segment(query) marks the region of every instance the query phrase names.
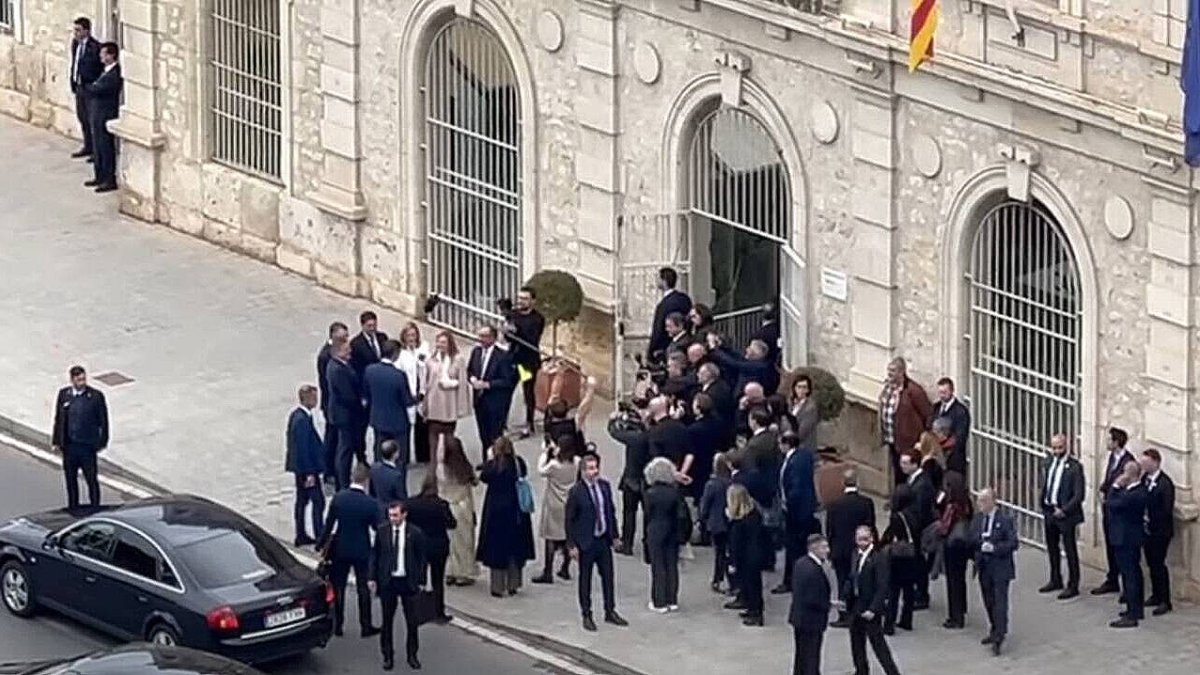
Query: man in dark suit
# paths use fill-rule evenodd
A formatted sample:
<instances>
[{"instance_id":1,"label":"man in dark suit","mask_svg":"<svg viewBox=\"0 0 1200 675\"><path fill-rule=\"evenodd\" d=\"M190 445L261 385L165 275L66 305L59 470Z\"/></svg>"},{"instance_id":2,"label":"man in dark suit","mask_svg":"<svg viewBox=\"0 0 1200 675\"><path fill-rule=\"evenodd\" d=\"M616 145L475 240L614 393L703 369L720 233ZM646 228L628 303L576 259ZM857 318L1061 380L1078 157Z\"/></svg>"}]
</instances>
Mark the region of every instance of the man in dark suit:
<instances>
[{"instance_id":1,"label":"man in dark suit","mask_svg":"<svg viewBox=\"0 0 1200 675\"><path fill-rule=\"evenodd\" d=\"M1041 499L1046 546L1050 567L1050 580L1038 590L1042 593L1061 591L1057 597L1062 601L1079 595L1080 567L1077 542L1078 527L1084 520L1082 505L1085 494L1085 479L1082 464L1069 455L1068 440L1065 434L1055 434L1050 441L1051 458L1042 481ZM1068 575L1067 586L1063 586L1060 564L1060 545L1066 556Z\"/></svg>"},{"instance_id":2,"label":"man in dark suit","mask_svg":"<svg viewBox=\"0 0 1200 675\"><path fill-rule=\"evenodd\" d=\"M949 423L949 432L951 452L947 453L945 469L959 472L964 478L968 476L968 443L971 425L971 417L968 408L956 397L954 381L947 377L937 380L937 390L938 400L934 406L932 416L929 421L931 429L938 418L946 418Z\"/></svg>"},{"instance_id":3,"label":"man in dark suit","mask_svg":"<svg viewBox=\"0 0 1200 675\"><path fill-rule=\"evenodd\" d=\"M445 612L445 572L450 550L449 530L457 529L458 523L451 511L449 503L438 495L436 472L427 473L418 495L404 502L408 522L418 527L424 536L426 560L428 564L430 588L434 602L433 621L443 625L452 622L452 617Z\"/></svg>"},{"instance_id":4,"label":"man in dark suit","mask_svg":"<svg viewBox=\"0 0 1200 675\"><path fill-rule=\"evenodd\" d=\"M849 576L856 545L856 533L859 527L866 526L874 530L876 517L874 504L870 498L859 493L857 474L853 469L848 469L843 475L843 493L826 508L826 533L831 549L831 560L840 587L844 587ZM837 627L849 627L848 617L843 614L833 626Z\"/></svg>"},{"instance_id":5,"label":"man in dark suit","mask_svg":"<svg viewBox=\"0 0 1200 675\"><path fill-rule=\"evenodd\" d=\"M663 352L662 361L677 353L682 355L686 358L687 349L693 344L693 339L687 328L687 322L684 313L669 313L664 320L664 328L669 340Z\"/></svg>"},{"instance_id":6,"label":"man in dark suit","mask_svg":"<svg viewBox=\"0 0 1200 675\"><path fill-rule=\"evenodd\" d=\"M889 593L891 561L884 551L878 549L873 526L861 525L854 532L856 548L849 577L844 584L842 596L850 619L849 629L851 653L856 675L866 675L870 672L865 648L868 640L886 675L899 675L899 671L886 640L881 623Z\"/></svg>"},{"instance_id":7,"label":"man in dark suit","mask_svg":"<svg viewBox=\"0 0 1200 675\"><path fill-rule=\"evenodd\" d=\"M102 193L117 190L116 171L116 156L117 150L115 136L107 129L107 122L116 119L119 115L121 93L123 88L123 80L119 61L119 46L113 42L106 42L100 46L100 57L104 70L92 83L83 86L83 92L88 100L86 105L89 117L94 154L94 180L85 182L85 186L95 187L95 192Z\"/></svg>"},{"instance_id":8,"label":"man in dark suit","mask_svg":"<svg viewBox=\"0 0 1200 675\"><path fill-rule=\"evenodd\" d=\"M1151 593L1147 603L1154 606L1153 615L1160 616L1172 611L1169 571L1165 562L1174 531L1175 486L1171 478L1161 469L1162 457L1158 450L1151 448L1143 452L1140 460L1144 474L1144 480L1147 496L1146 521L1146 533L1144 552L1151 582Z\"/></svg>"},{"instance_id":9,"label":"man in dark suit","mask_svg":"<svg viewBox=\"0 0 1200 675\"><path fill-rule=\"evenodd\" d=\"M900 454L900 470L907 477L906 482L913 490L915 498L914 509L917 518L916 522L911 523L915 546L920 549L922 532L936 520L935 510L937 491L931 477L921 467L923 459L920 452L914 448L909 448ZM920 550L917 558L920 569L916 582L916 592L914 600L914 610L928 609L930 603L929 588L929 562L926 552Z\"/></svg>"},{"instance_id":10,"label":"man in dark suit","mask_svg":"<svg viewBox=\"0 0 1200 675\"><path fill-rule=\"evenodd\" d=\"M794 658L793 675L819 675L824 633L828 625L833 589L824 565L829 553L829 546L825 537L819 534L812 534L807 541L807 554L796 561L792 577L793 590L788 620L793 629L794 646L795 650Z\"/></svg>"},{"instance_id":11,"label":"man in dark suit","mask_svg":"<svg viewBox=\"0 0 1200 675\"><path fill-rule=\"evenodd\" d=\"M82 471L88 490L89 502L92 507L99 507L101 498L98 477L98 453L106 449L109 439L109 424L107 406L103 393L89 386L85 369L77 365L69 369L70 385L59 390L56 399L52 438L52 448L63 456L63 468L65 477L68 509L74 510L80 507L78 481L78 475Z\"/></svg>"},{"instance_id":12,"label":"man in dark suit","mask_svg":"<svg viewBox=\"0 0 1200 675\"><path fill-rule=\"evenodd\" d=\"M331 563L330 577L335 593L334 622L334 635L342 636L345 614L345 593L350 571L355 573L359 620L363 638L379 634L379 629L371 624L371 596L366 582L371 579L369 566L372 552L371 533L381 521L379 504L367 494L368 468L362 464L356 464L352 470L350 486L334 495L326 518L323 536L317 547Z\"/></svg>"},{"instance_id":13,"label":"man in dark suit","mask_svg":"<svg viewBox=\"0 0 1200 675\"><path fill-rule=\"evenodd\" d=\"M1127 450L1128 434L1122 429L1115 427L1109 429L1108 453L1104 473L1104 477L1099 487L1102 515L1102 528L1105 534L1107 566L1105 581L1091 591L1092 596L1120 592L1119 575L1119 565L1116 559L1115 549L1110 543L1108 511L1104 506L1113 484L1123 472L1126 464L1137 461L1133 454Z\"/></svg>"},{"instance_id":14,"label":"man in dark suit","mask_svg":"<svg viewBox=\"0 0 1200 675\"><path fill-rule=\"evenodd\" d=\"M513 351L514 364L524 369L530 376L521 383L525 409L526 425L521 434L522 439L532 435L535 425L537 376L541 366L540 342L545 328L545 318L536 308L536 292L532 287L521 287L517 295L515 310L511 314L508 319L512 327L512 333L508 340L514 344Z\"/></svg>"},{"instance_id":15,"label":"man in dark suit","mask_svg":"<svg viewBox=\"0 0 1200 675\"><path fill-rule=\"evenodd\" d=\"M103 71L104 67L100 59L100 44L91 34L91 20L86 17L79 17L73 23L73 37L70 44L70 68L69 73L70 89L75 98L76 113L81 129L83 141L83 147L70 156L74 158L92 157L94 150L91 121L88 111L88 98L85 94L85 87L95 81Z\"/></svg>"},{"instance_id":16,"label":"man in dark suit","mask_svg":"<svg viewBox=\"0 0 1200 675\"><path fill-rule=\"evenodd\" d=\"M616 612L614 570L612 547L616 533L616 515L612 489L608 481L600 477L600 457L593 453L588 453L583 457L580 478L569 491L565 506L565 528L569 553L579 566L578 596L584 630L591 631L597 630L592 611L592 582L593 568L599 573L603 597L605 622L617 626L628 626L627 622Z\"/></svg>"},{"instance_id":17,"label":"man in dark suit","mask_svg":"<svg viewBox=\"0 0 1200 675\"><path fill-rule=\"evenodd\" d=\"M1016 577L1014 555L1019 546L1014 520L998 510L994 492L989 488L983 490L978 497L979 512L974 516L971 526L972 549L983 600L990 624L990 632L980 643L990 646L994 655L999 655L1008 630L1009 603L1009 586Z\"/></svg>"},{"instance_id":18,"label":"man in dark suit","mask_svg":"<svg viewBox=\"0 0 1200 675\"><path fill-rule=\"evenodd\" d=\"M666 329L666 318L673 313L687 316L692 306L692 300L687 294L676 289L678 274L673 268L665 267L659 270L657 287L664 294L655 308L651 324L651 332L646 357L648 363L662 363L665 359L665 352L671 341Z\"/></svg>"},{"instance_id":19,"label":"man in dark suit","mask_svg":"<svg viewBox=\"0 0 1200 675\"><path fill-rule=\"evenodd\" d=\"M349 342L340 339L331 345L331 359L327 366L326 375L330 394L327 423L337 428L338 444L335 461L336 488L343 489L348 485L351 467L355 458L365 465L364 430L367 421L363 404L360 381L349 361L351 350Z\"/></svg>"},{"instance_id":20,"label":"man in dark suit","mask_svg":"<svg viewBox=\"0 0 1200 675\"><path fill-rule=\"evenodd\" d=\"M612 414L608 426L609 435L625 447L622 476L619 481L619 488L622 498L622 520L618 545L614 549L616 553L624 555L634 555L633 543L636 537L637 516L644 488L644 469L650 460L649 437L645 419L637 423L628 421L619 411Z\"/></svg>"},{"instance_id":21,"label":"man in dark suit","mask_svg":"<svg viewBox=\"0 0 1200 675\"><path fill-rule=\"evenodd\" d=\"M317 389L310 385L303 385L298 392L299 405L291 413L288 420L285 470L294 475L296 488L294 510L295 535L294 544L299 547L313 544L323 536L322 521L324 513L325 499L321 484L321 474L324 470L324 462L322 442L312 418L312 411L317 403ZM314 535L310 538L305 531L305 513L310 503L312 507L311 518Z\"/></svg>"},{"instance_id":22,"label":"man in dark suit","mask_svg":"<svg viewBox=\"0 0 1200 675\"><path fill-rule=\"evenodd\" d=\"M374 546L369 560L368 587L380 597L382 618L380 641L383 660L383 670L389 671L394 669L394 622L398 607L402 609L406 627L406 656L409 667L416 670L422 667L418 657L419 641L418 620L414 613L414 600L425 584L427 561L426 539L418 527L407 522L405 505L401 502L394 502L387 507L387 521L376 528Z\"/></svg>"},{"instance_id":23,"label":"man in dark suit","mask_svg":"<svg viewBox=\"0 0 1200 675\"><path fill-rule=\"evenodd\" d=\"M382 511L390 504L407 499L407 475L396 460L401 450L398 441L390 439L383 443L379 453L379 458L372 466L370 471L369 494L379 502Z\"/></svg>"},{"instance_id":24,"label":"man in dark suit","mask_svg":"<svg viewBox=\"0 0 1200 675\"><path fill-rule=\"evenodd\" d=\"M727 376L733 376L735 383L733 389L734 395L739 397L745 394L746 386L753 382L761 385L766 395L772 395L778 390L780 379L779 371L775 364L768 360L769 351L767 345L760 340L752 340L745 349L743 355L738 354L723 344L720 338L710 333L708 345L712 359Z\"/></svg>"},{"instance_id":25,"label":"man in dark suit","mask_svg":"<svg viewBox=\"0 0 1200 675\"><path fill-rule=\"evenodd\" d=\"M678 472L688 465L692 457L691 446L686 425L672 416L669 400L662 395L651 400L647 409L650 420L648 435L650 458L663 457L671 460Z\"/></svg>"},{"instance_id":26,"label":"man in dark suit","mask_svg":"<svg viewBox=\"0 0 1200 675\"><path fill-rule=\"evenodd\" d=\"M374 433L374 443L373 452L375 461L379 460L380 445L387 440L395 440L403 450L395 460L402 471L406 471L409 460L408 456L410 427L409 414L410 408L416 405L406 373L394 364L402 349L396 340L387 340L383 347L383 357L379 362L368 365L364 372L364 382L363 391L368 410L369 423Z\"/></svg>"},{"instance_id":27,"label":"man in dark suit","mask_svg":"<svg viewBox=\"0 0 1200 675\"><path fill-rule=\"evenodd\" d=\"M772 591L773 595L791 592L791 576L795 561L802 555L809 535L819 531L820 525L815 516L818 504L814 480L816 458L812 449L799 447L800 437L791 432L784 434L780 442L786 452L779 478L779 487L784 514L785 569L783 582Z\"/></svg>"},{"instance_id":28,"label":"man in dark suit","mask_svg":"<svg viewBox=\"0 0 1200 675\"><path fill-rule=\"evenodd\" d=\"M320 407L326 424L324 439L325 482L336 484L336 453L338 442L337 428L329 422L329 405L331 397L327 376L328 364L332 358L331 348L335 341L348 341L349 337L348 328L343 322L332 322L328 330L328 340L319 350L316 361L317 378L320 396Z\"/></svg>"},{"instance_id":29,"label":"man in dark suit","mask_svg":"<svg viewBox=\"0 0 1200 675\"><path fill-rule=\"evenodd\" d=\"M481 456L486 457L487 451L502 434L516 381L515 367L508 352L496 345L497 331L493 326L484 326L478 332L478 345L472 350L468 363L468 381L474 392L474 409L477 427L482 447Z\"/></svg>"},{"instance_id":30,"label":"man in dark suit","mask_svg":"<svg viewBox=\"0 0 1200 675\"><path fill-rule=\"evenodd\" d=\"M768 302L763 305L762 309L763 315L761 324L751 336L751 340L757 340L763 342L768 349L767 359L770 363L778 365L781 354L781 327L779 321L779 308L776 302Z\"/></svg>"},{"instance_id":31,"label":"man in dark suit","mask_svg":"<svg viewBox=\"0 0 1200 675\"><path fill-rule=\"evenodd\" d=\"M388 339L388 335L378 330L378 317L373 311L368 310L360 313L360 333L351 340L351 364L360 379L368 366L381 360L383 353L383 348Z\"/></svg>"},{"instance_id":32,"label":"man in dark suit","mask_svg":"<svg viewBox=\"0 0 1200 675\"><path fill-rule=\"evenodd\" d=\"M1144 581L1140 563L1142 547L1146 538L1147 492L1141 476L1141 467L1136 461L1126 463L1120 476L1115 479L1109 489L1104 507L1109 519L1108 542L1111 546L1118 566L1126 609L1117 620L1110 623L1113 628L1135 628L1144 617Z\"/></svg>"},{"instance_id":33,"label":"man in dark suit","mask_svg":"<svg viewBox=\"0 0 1200 675\"><path fill-rule=\"evenodd\" d=\"M715 412L722 421L726 434L726 446L732 445L736 431L737 417L737 401L732 392L731 386L722 378L720 369L715 363L706 362L697 369L698 393L706 393L712 398Z\"/></svg>"}]
</instances>

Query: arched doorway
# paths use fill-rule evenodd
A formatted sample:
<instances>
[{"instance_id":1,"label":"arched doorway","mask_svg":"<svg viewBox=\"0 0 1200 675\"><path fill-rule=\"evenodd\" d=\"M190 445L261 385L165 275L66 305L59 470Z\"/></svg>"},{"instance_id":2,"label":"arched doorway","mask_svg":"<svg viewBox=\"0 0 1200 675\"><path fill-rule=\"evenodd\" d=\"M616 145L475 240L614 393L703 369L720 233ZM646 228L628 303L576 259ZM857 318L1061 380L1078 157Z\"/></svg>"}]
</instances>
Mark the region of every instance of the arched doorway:
<instances>
[{"instance_id":1,"label":"arched doorway","mask_svg":"<svg viewBox=\"0 0 1200 675\"><path fill-rule=\"evenodd\" d=\"M691 259L689 287L695 301L712 307L717 319L716 328L736 345L744 346L762 324L764 303L780 303L780 276L789 265L780 255L787 248L792 226L792 205L790 182L780 147L759 119L745 109L721 106L700 114L686 156L686 209L695 216L691 233Z\"/></svg>"},{"instance_id":2,"label":"arched doorway","mask_svg":"<svg viewBox=\"0 0 1200 675\"><path fill-rule=\"evenodd\" d=\"M1002 501L1013 509L1022 539L1042 543L1040 486L1047 443L1054 433L1066 433L1076 449L1080 443L1083 301L1081 283L1076 257L1059 223L1041 203L1004 200L986 210L972 238L966 286L968 309L967 343L971 401L973 414L971 480L974 487L995 486Z\"/></svg>"},{"instance_id":3,"label":"arched doorway","mask_svg":"<svg viewBox=\"0 0 1200 675\"><path fill-rule=\"evenodd\" d=\"M455 16L431 39L424 70L424 210L426 239L423 259L426 293L439 296L443 302L427 317L432 323L464 332L497 318L496 300L514 297L521 283L522 235L522 125L518 83L511 59L493 30L478 20Z\"/></svg>"}]
</instances>

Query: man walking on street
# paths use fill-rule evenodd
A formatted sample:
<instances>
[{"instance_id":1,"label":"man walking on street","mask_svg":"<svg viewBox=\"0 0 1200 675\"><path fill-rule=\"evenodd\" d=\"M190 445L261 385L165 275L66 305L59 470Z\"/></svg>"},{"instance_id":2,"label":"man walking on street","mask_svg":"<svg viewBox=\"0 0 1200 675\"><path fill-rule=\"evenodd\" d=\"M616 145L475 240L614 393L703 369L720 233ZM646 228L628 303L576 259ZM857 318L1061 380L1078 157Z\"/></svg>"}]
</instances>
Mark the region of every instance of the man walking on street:
<instances>
[{"instance_id":1,"label":"man walking on street","mask_svg":"<svg viewBox=\"0 0 1200 675\"><path fill-rule=\"evenodd\" d=\"M832 597L834 589L825 568L829 547L827 540L821 534L812 534L807 539L807 554L796 561L792 577L793 589L788 622L793 627L794 651L793 675L819 675L824 636L833 604Z\"/></svg>"},{"instance_id":2,"label":"man walking on street","mask_svg":"<svg viewBox=\"0 0 1200 675\"><path fill-rule=\"evenodd\" d=\"M119 46L114 42L104 42L100 48L100 57L104 70L93 82L82 87L88 100L86 105L90 120L93 151L94 180L84 182L85 186L94 187L97 194L117 190L116 169L116 157L117 149L115 136L107 127L107 123L119 116L120 102L123 80L119 61Z\"/></svg>"},{"instance_id":3,"label":"man walking on street","mask_svg":"<svg viewBox=\"0 0 1200 675\"><path fill-rule=\"evenodd\" d=\"M425 583L427 563L427 544L423 533L418 527L407 522L407 512L403 502L394 502L387 507L387 522L380 524L375 531L375 542L370 559L368 587L380 597L382 613L380 639L384 670L389 671L394 669L394 622L398 607L402 609L406 630L406 661L411 670L419 670L422 666L418 659L419 639L417 618L414 613L414 602Z\"/></svg>"},{"instance_id":4,"label":"man walking on street","mask_svg":"<svg viewBox=\"0 0 1200 675\"><path fill-rule=\"evenodd\" d=\"M107 407L104 394L88 385L86 372L83 367L76 365L69 369L71 385L63 388L57 393L52 438L52 448L62 455L66 486L68 510L79 509L78 474L82 471L88 490L89 502L92 507L98 507L101 501L98 477L98 453L106 449L109 439L109 424Z\"/></svg>"},{"instance_id":5,"label":"man walking on street","mask_svg":"<svg viewBox=\"0 0 1200 675\"><path fill-rule=\"evenodd\" d=\"M328 328L328 340L320 349L316 360L316 364L321 410L326 424L324 437L325 479L327 483L336 484L336 454L339 436L337 427L329 422L329 408L331 396L327 376L328 365L332 358L331 348L335 341L344 341L349 339L348 327L343 322L333 322Z\"/></svg>"},{"instance_id":6,"label":"man walking on street","mask_svg":"<svg viewBox=\"0 0 1200 675\"><path fill-rule=\"evenodd\" d=\"M334 621L333 635L343 636L345 612L345 595L350 572L355 574L359 619L363 638L374 636L381 631L371 623L371 600L368 582L371 578L370 563L372 553L371 534L382 519L377 501L368 496L366 489L369 475L366 465L358 464L353 467L350 486L333 496L325 524L323 538L317 546L331 562L330 575L335 594Z\"/></svg>"},{"instance_id":7,"label":"man walking on street","mask_svg":"<svg viewBox=\"0 0 1200 675\"><path fill-rule=\"evenodd\" d=\"M370 468L369 494L380 503L382 512L390 504L407 499L407 473L398 465L397 458L401 448L396 440L387 440L382 444L379 460Z\"/></svg>"},{"instance_id":8,"label":"man walking on street","mask_svg":"<svg viewBox=\"0 0 1200 675\"><path fill-rule=\"evenodd\" d=\"M86 17L79 17L73 23L73 36L70 47L70 89L75 98L75 107L82 134L83 147L70 156L74 158L92 158L94 151L91 122L91 118L88 112L88 99L85 93L85 87L95 81L104 70L100 58L100 44L91 34L91 20Z\"/></svg>"},{"instance_id":9,"label":"man walking on street","mask_svg":"<svg viewBox=\"0 0 1200 675\"><path fill-rule=\"evenodd\" d=\"M778 587L772 590L773 595L791 592L791 578L795 562L803 553L809 535L818 531L820 526L815 516L818 504L814 480L816 458L812 449L800 446L800 437L790 432L784 434L781 440L781 446L787 449L779 477L779 487L785 519L784 541L785 545L785 561L784 579Z\"/></svg>"},{"instance_id":10,"label":"man walking on street","mask_svg":"<svg viewBox=\"0 0 1200 675\"><path fill-rule=\"evenodd\" d=\"M869 667L865 644L869 641L877 659L887 675L899 675L899 671L885 638L881 623L890 586L890 558L878 548L873 527L864 525L857 528L854 535L857 548L849 577L846 582L843 593L849 618L849 629L851 653L856 675L869 675Z\"/></svg>"},{"instance_id":11,"label":"man walking on street","mask_svg":"<svg viewBox=\"0 0 1200 675\"><path fill-rule=\"evenodd\" d=\"M1107 570L1104 582L1099 586L1091 590L1091 595L1100 595L1119 592L1121 588L1119 582L1119 566L1111 539L1108 509L1104 506L1115 482L1122 474L1127 464L1136 460L1132 453L1127 450L1128 434L1122 429L1115 427L1109 429L1108 453L1103 480L1099 486L1102 520L1102 527L1105 537L1105 544L1107 563Z\"/></svg>"},{"instance_id":12,"label":"man walking on street","mask_svg":"<svg viewBox=\"0 0 1200 675\"><path fill-rule=\"evenodd\" d=\"M298 392L299 405L292 412L288 420L285 470L294 475L296 488L294 511L295 533L294 544L299 547L313 544L323 536L322 523L324 515L325 499L321 484L321 474L324 469L323 446L312 417L317 401L317 389L310 385L303 385ZM307 507L311 504L312 510L311 516L313 536L309 537L305 531L305 518Z\"/></svg>"},{"instance_id":13,"label":"man walking on street","mask_svg":"<svg viewBox=\"0 0 1200 675\"><path fill-rule=\"evenodd\" d=\"M1041 593L1061 591L1057 597L1062 601L1079 595L1080 569L1077 541L1078 528L1084 519L1082 504L1085 494L1085 479L1082 464L1070 456L1066 434L1055 434L1050 442L1051 460L1046 471L1042 486L1041 497L1046 546L1050 567L1050 578L1047 584L1037 590ZM1068 579L1065 589L1063 585L1060 562L1060 545L1066 555Z\"/></svg>"},{"instance_id":14,"label":"man walking on street","mask_svg":"<svg viewBox=\"0 0 1200 675\"><path fill-rule=\"evenodd\" d=\"M990 633L981 640L981 644L990 645L993 655L999 655L1008 630L1009 602L1009 587L1015 576L1014 554L1019 545L1014 522L1011 517L998 511L994 492L989 488L982 491L978 497L979 512L975 516L971 526L972 548L983 601L990 622Z\"/></svg>"},{"instance_id":15,"label":"man walking on street","mask_svg":"<svg viewBox=\"0 0 1200 675\"><path fill-rule=\"evenodd\" d=\"M394 365L400 353L400 345L395 339L384 342L382 360L366 367L363 379L363 394L367 405L370 425L374 435L373 458L377 463L380 458L380 448L383 442L390 440L396 441L402 452L395 460L403 473L407 471L410 427L409 410L415 403L406 373Z\"/></svg>"},{"instance_id":16,"label":"man walking on street","mask_svg":"<svg viewBox=\"0 0 1200 675\"><path fill-rule=\"evenodd\" d=\"M1141 462L1145 477L1144 481L1147 494L1145 556L1151 583L1151 591L1148 604L1154 606L1153 615L1160 616L1172 611L1169 570L1165 562L1174 531L1175 486L1171 478L1161 469L1162 457L1158 450L1151 448L1142 453Z\"/></svg>"},{"instance_id":17,"label":"man walking on street","mask_svg":"<svg viewBox=\"0 0 1200 675\"><path fill-rule=\"evenodd\" d=\"M627 622L616 612L613 552L612 548L615 537L616 517L612 489L608 481L600 477L600 457L593 453L588 453L583 458L580 478L569 491L565 507L565 526L569 553L579 564L578 594L584 630L597 631L592 612L592 596L591 591L593 568L599 573L604 603L604 621L615 626L628 626Z\"/></svg>"}]
</instances>

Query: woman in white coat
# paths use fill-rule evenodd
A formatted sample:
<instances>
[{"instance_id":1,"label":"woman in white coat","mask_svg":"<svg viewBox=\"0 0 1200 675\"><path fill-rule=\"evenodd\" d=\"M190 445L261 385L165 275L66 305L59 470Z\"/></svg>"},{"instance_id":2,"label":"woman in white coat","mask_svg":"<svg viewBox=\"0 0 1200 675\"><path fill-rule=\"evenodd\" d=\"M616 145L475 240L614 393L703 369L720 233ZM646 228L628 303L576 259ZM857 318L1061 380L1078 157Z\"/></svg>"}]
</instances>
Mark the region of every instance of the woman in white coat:
<instances>
[{"instance_id":1,"label":"woman in white coat","mask_svg":"<svg viewBox=\"0 0 1200 675\"><path fill-rule=\"evenodd\" d=\"M561 551L562 561L557 575L564 580L570 580L569 566L570 558L566 543L565 507L569 490L578 480L578 462L584 448L578 447L578 436L566 435L555 439L547 437L545 441L545 451L539 459L538 472L545 480L540 507L539 536L544 540L544 569L541 575L532 579L532 583L547 584L553 582L552 572L555 553Z\"/></svg>"},{"instance_id":2,"label":"woman in white coat","mask_svg":"<svg viewBox=\"0 0 1200 675\"><path fill-rule=\"evenodd\" d=\"M406 450L407 459L422 464L429 462L431 450L425 417L419 410L419 404L425 393L426 364L429 354L428 345L422 341L419 328L414 322L408 322L399 334L401 350L394 365L405 373L413 400L419 403L409 409L410 437L410 450Z\"/></svg>"}]
</instances>

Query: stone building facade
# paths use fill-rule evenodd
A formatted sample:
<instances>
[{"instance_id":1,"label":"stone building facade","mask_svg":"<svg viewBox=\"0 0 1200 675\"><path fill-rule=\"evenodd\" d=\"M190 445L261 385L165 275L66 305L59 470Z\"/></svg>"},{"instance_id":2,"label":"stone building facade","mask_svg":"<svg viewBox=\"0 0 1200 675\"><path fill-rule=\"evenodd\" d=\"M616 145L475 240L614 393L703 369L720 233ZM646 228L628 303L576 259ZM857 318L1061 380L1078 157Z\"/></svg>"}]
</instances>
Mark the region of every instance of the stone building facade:
<instances>
[{"instance_id":1,"label":"stone building facade","mask_svg":"<svg viewBox=\"0 0 1200 675\"><path fill-rule=\"evenodd\" d=\"M430 317L464 330L493 311L490 303L538 268L565 268L579 275L590 303L575 338L576 351L605 366L637 348L653 296L646 280L661 263L678 267L694 296L719 304L734 328L761 293L781 295L786 361L822 366L840 377L854 403L840 426L861 463L884 473L874 417L884 368L894 355L908 358L911 375L929 388L940 375L953 376L975 414L974 478L998 484L1035 541L1039 458L1050 432L1072 435L1093 487L1102 469L1106 428L1117 425L1163 452L1179 490L1181 524L1172 559L1193 595L1200 585L1200 531L1194 523L1199 414L1200 284L1194 173L1181 162L1179 67L1187 4L1179 0L1013 0L1010 18L1004 0L943 0L934 61L907 73L907 8L889 1L705 0L256 0L232 10L228 0L15 0L19 25L0 36L0 111L74 134L65 82L67 29L75 13L117 17L127 88L121 118L111 127L123 140L121 209L286 268L333 288L416 313L428 292L442 293L446 314ZM1098 557L1100 505L1091 491L1085 537L1091 558ZM466 287L444 287L448 275L468 278Z\"/></svg>"}]
</instances>

